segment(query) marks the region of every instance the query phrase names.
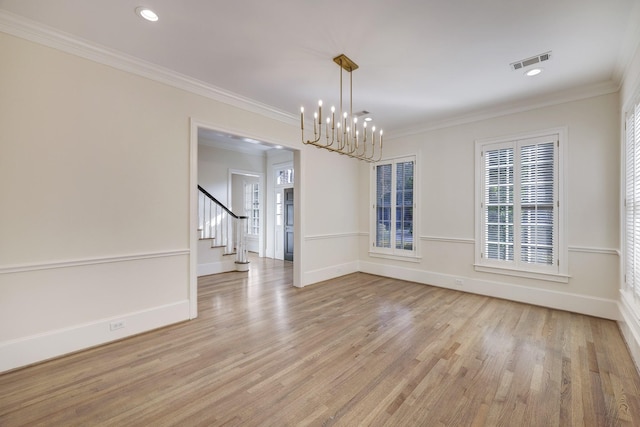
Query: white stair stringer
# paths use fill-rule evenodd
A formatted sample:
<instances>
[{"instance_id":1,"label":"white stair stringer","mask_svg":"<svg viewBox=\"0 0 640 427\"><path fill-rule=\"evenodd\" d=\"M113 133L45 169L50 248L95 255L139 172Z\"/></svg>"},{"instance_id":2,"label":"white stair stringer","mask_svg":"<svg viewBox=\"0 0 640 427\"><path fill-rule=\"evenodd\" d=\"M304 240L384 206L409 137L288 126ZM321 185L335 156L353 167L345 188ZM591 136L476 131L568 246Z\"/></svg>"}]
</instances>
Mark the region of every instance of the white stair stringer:
<instances>
[{"instance_id":1,"label":"white stair stringer","mask_svg":"<svg viewBox=\"0 0 640 427\"><path fill-rule=\"evenodd\" d=\"M215 246L215 239L200 239L198 242L198 256L197 275L198 277L208 275L232 271L236 271L235 257L226 256L224 246Z\"/></svg>"}]
</instances>

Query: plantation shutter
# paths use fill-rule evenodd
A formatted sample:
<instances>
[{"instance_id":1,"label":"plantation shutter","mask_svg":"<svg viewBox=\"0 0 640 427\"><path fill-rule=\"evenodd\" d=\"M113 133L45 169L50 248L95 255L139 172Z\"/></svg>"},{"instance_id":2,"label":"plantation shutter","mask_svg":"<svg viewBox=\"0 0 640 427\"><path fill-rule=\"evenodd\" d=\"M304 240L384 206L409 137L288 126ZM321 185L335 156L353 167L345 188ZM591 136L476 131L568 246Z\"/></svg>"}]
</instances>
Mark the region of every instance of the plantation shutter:
<instances>
[{"instance_id":1,"label":"plantation shutter","mask_svg":"<svg viewBox=\"0 0 640 427\"><path fill-rule=\"evenodd\" d=\"M558 144L559 138L557 133L545 136L503 142L486 144L482 153L483 179L481 224L483 245L481 255L482 260L488 264L509 268L537 271L557 272L559 264L558 197Z\"/></svg>"},{"instance_id":2,"label":"plantation shutter","mask_svg":"<svg viewBox=\"0 0 640 427\"><path fill-rule=\"evenodd\" d=\"M376 247L387 248L391 248L391 228L392 230L391 205L392 175L392 164L383 164L376 166L376 238L375 243Z\"/></svg>"},{"instance_id":3,"label":"plantation shutter","mask_svg":"<svg viewBox=\"0 0 640 427\"><path fill-rule=\"evenodd\" d=\"M543 264L552 265L556 256L554 252L555 202L555 141L530 144L524 142L520 147L520 253L522 262L530 264Z\"/></svg>"},{"instance_id":4,"label":"plantation shutter","mask_svg":"<svg viewBox=\"0 0 640 427\"><path fill-rule=\"evenodd\" d=\"M485 236L485 256L489 259L514 261L514 192L514 151L513 146L485 151L485 194L484 198Z\"/></svg>"},{"instance_id":5,"label":"plantation shutter","mask_svg":"<svg viewBox=\"0 0 640 427\"><path fill-rule=\"evenodd\" d=\"M396 170L396 242L395 240L396 249L413 250L413 188L414 162L405 162L397 163Z\"/></svg>"},{"instance_id":6,"label":"plantation shutter","mask_svg":"<svg viewBox=\"0 0 640 427\"><path fill-rule=\"evenodd\" d=\"M625 279L627 288L632 291L636 297L640 297L640 254L640 218L640 104L638 102L626 118L625 184Z\"/></svg>"}]
</instances>

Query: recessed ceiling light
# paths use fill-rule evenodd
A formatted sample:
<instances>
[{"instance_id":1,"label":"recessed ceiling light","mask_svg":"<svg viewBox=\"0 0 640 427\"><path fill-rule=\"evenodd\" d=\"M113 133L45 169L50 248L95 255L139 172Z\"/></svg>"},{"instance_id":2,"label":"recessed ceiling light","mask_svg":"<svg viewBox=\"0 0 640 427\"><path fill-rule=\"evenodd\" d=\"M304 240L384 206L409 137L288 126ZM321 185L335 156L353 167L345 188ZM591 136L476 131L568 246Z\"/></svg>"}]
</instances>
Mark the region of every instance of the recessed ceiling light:
<instances>
[{"instance_id":1,"label":"recessed ceiling light","mask_svg":"<svg viewBox=\"0 0 640 427\"><path fill-rule=\"evenodd\" d=\"M526 75L532 77L530 76L535 76L541 73L542 73L543 69L541 68L535 68L530 70L525 73Z\"/></svg>"},{"instance_id":2,"label":"recessed ceiling light","mask_svg":"<svg viewBox=\"0 0 640 427\"><path fill-rule=\"evenodd\" d=\"M136 14L145 19L146 20L153 22L158 21L159 18L157 14L153 11L152 10L141 6L136 8Z\"/></svg>"},{"instance_id":3,"label":"recessed ceiling light","mask_svg":"<svg viewBox=\"0 0 640 427\"><path fill-rule=\"evenodd\" d=\"M366 117L364 120L367 122L371 122L373 119L370 117Z\"/></svg>"}]
</instances>

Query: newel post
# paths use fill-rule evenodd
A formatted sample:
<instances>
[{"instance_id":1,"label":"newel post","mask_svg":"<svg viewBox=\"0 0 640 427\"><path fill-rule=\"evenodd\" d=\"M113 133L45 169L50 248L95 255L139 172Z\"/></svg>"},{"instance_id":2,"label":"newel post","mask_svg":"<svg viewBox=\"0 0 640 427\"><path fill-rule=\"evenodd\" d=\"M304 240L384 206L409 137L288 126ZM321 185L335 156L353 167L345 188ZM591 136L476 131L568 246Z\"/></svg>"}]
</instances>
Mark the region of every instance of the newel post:
<instances>
[{"instance_id":1,"label":"newel post","mask_svg":"<svg viewBox=\"0 0 640 427\"><path fill-rule=\"evenodd\" d=\"M237 225L236 230L236 260L235 262L237 271L249 271L249 262L247 257L246 238L248 227L248 216L239 216Z\"/></svg>"}]
</instances>

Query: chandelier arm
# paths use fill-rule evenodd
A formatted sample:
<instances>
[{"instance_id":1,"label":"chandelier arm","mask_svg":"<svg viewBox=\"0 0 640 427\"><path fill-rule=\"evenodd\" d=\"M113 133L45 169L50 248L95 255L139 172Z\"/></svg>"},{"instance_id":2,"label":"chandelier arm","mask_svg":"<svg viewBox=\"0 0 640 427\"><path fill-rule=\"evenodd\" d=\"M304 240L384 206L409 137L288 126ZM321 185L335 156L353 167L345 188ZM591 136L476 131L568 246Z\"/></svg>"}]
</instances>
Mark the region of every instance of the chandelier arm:
<instances>
[{"instance_id":1,"label":"chandelier arm","mask_svg":"<svg viewBox=\"0 0 640 427\"><path fill-rule=\"evenodd\" d=\"M364 129L364 136L362 144L362 152L356 152L356 156L364 158L365 157L367 149L366 148L367 145L366 140L366 126Z\"/></svg>"},{"instance_id":2,"label":"chandelier arm","mask_svg":"<svg viewBox=\"0 0 640 427\"><path fill-rule=\"evenodd\" d=\"M301 108L301 139L304 144L326 149L349 157L368 162L380 161L382 157L382 131L380 131L379 148L379 153L376 152L375 126L372 130L371 139L371 153L369 154L366 122L363 127L363 133L361 141L357 124L357 119L353 113L353 79L352 72L359 67L342 53L333 59L340 67L340 103L339 120L336 127L335 110L332 106L332 116L327 118L326 123L323 123L322 110L322 101L319 101L318 111L314 116L314 140L305 140L304 131L304 108ZM349 110L344 109L344 82L343 73L345 69L349 74ZM323 136L321 131L324 125L326 142L320 142ZM374 159L378 153L377 160Z\"/></svg>"},{"instance_id":3,"label":"chandelier arm","mask_svg":"<svg viewBox=\"0 0 640 427\"><path fill-rule=\"evenodd\" d=\"M354 155L332 147L329 147L325 145L317 143L313 141L307 141L306 144L310 144L315 146L318 148L323 148L333 152L336 152L342 155L346 155L350 157L356 158L358 157Z\"/></svg>"}]
</instances>

